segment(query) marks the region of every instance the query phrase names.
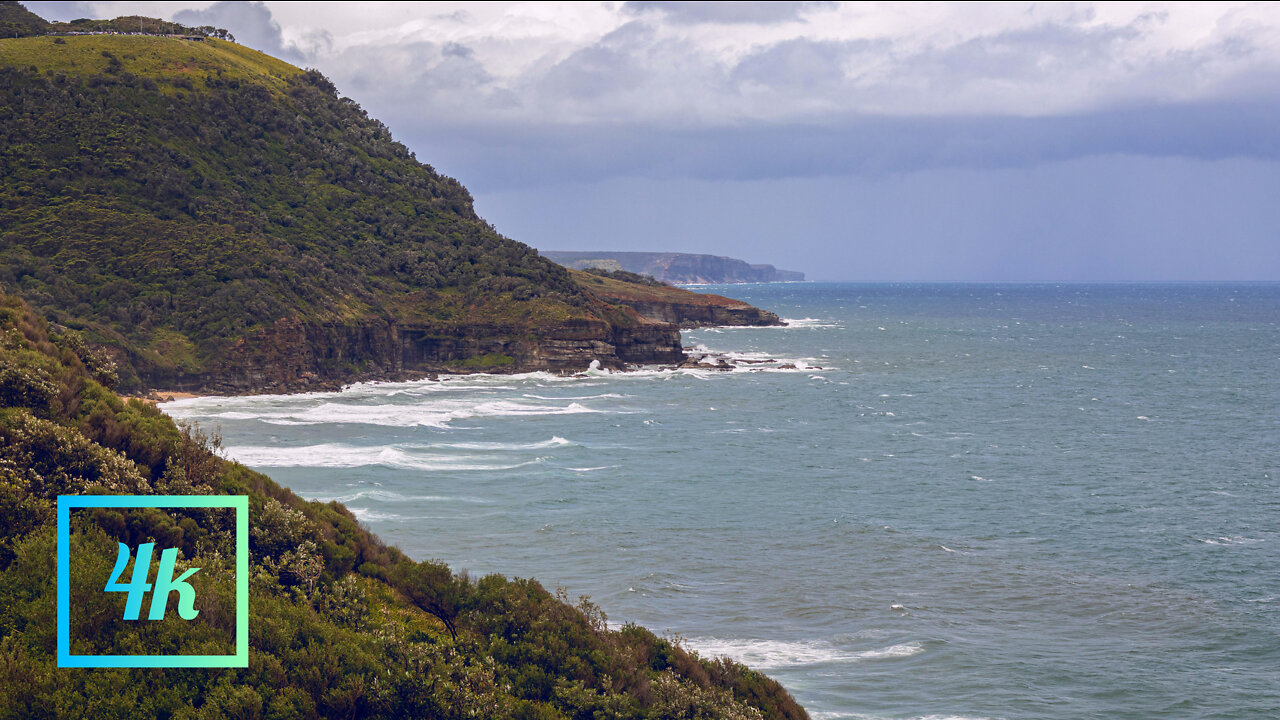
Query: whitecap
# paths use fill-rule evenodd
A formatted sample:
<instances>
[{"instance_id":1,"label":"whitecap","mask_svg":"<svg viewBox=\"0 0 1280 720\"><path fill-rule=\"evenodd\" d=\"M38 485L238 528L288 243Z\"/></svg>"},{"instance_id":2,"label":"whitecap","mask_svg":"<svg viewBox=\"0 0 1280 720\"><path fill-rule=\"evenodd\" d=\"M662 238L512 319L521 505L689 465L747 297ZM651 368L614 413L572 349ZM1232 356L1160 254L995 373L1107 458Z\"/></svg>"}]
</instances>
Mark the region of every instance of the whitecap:
<instances>
[{"instance_id":1,"label":"whitecap","mask_svg":"<svg viewBox=\"0 0 1280 720\"><path fill-rule=\"evenodd\" d=\"M908 657L916 655L925 651L923 644L916 642L911 642L890 646L883 648L856 653L852 656L861 659L875 659Z\"/></svg>"},{"instance_id":2,"label":"whitecap","mask_svg":"<svg viewBox=\"0 0 1280 720\"><path fill-rule=\"evenodd\" d=\"M406 501L486 503L491 502L481 498L466 496L412 495L407 495L391 491L377 490L362 490L351 494L328 496L307 496L307 499L322 502L336 501L344 504L363 499L397 503Z\"/></svg>"},{"instance_id":3,"label":"whitecap","mask_svg":"<svg viewBox=\"0 0 1280 720\"><path fill-rule=\"evenodd\" d=\"M381 466L399 469L427 471L486 471L509 470L541 462L542 458L518 463L478 463L474 457L423 453L414 448L371 446L356 446L339 443L327 443L317 445L290 447L268 446L228 446L226 452L229 458L250 467L290 467L349 468L371 466Z\"/></svg>"},{"instance_id":4,"label":"whitecap","mask_svg":"<svg viewBox=\"0 0 1280 720\"><path fill-rule=\"evenodd\" d=\"M1259 538L1249 538L1241 536L1219 536L1215 538L1200 539L1201 542L1212 545L1248 545L1266 541Z\"/></svg>"},{"instance_id":5,"label":"whitecap","mask_svg":"<svg viewBox=\"0 0 1280 720\"><path fill-rule=\"evenodd\" d=\"M924 652L924 645L918 642L904 643L876 649L861 651L850 651L839 648L826 641L791 641L736 639L723 639L711 637L686 638L688 646L704 656L713 657L725 656L749 666L770 669L830 663L842 663L907 657Z\"/></svg>"},{"instance_id":6,"label":"whitecap","mask_svg":"<svg viewBox=\"0 0 1280 720\"><path fill-rule=\"evenodd\" d=\"M545 400L582 400L605 399L623 399L633 397L632 395L613 393L605 393L593 395L569 396L548 396L529 393L524 393L523 397L532 399Z\"/></svg>"},{"instance_id":7,"label":"whitecap","mask_svg":"<svg viewBox=\"0 0 1280 720\"><path fill-rule=\"evenodd\" d=\"M325 402L315 406L267 409L256 412L237 412L238 419L255 419L274 424L308 424L331 423L363 424L393 427L411 427L420 426L444 428L454 421L480 417L528 416L596 413L600 411L576 402L560 405L542 404L508 400L493 400L478 402L473 398L452 398L408 404L361 404L342 402Z\"/></svg>"},{"instance_id":8,"label":"whitecap","mask_svg":"<svg viewBox=\"0 0 1280 720\"><path fill-rule=\"evenodd\" d=\"M783 322L787 323L786 327L793 328L831 328L840 327L837 323L824 319L807 317L805 318L782 318Z\"/></svg>"},{"instance_id":9,"label":"whitecap","mask_svg":"<svg viewBox=\"0 0 1280 720\"><path fill-rule=\"evenodd\" d=\"M543 449L555 447L572 446L579 446L579 443L554 435L551 439L529 443L474 442L447 443L433 444L432 448L442 448L468 450L509 451L522 450Z\"/></svg>"},{"instance_id":10,"label":"whitecap","mask_svg":"<svg viewBox=\"0 0 1280 720\"><path fill-rule=\"evenodd\" d=\"M365 508L348 508L359 521L384 521L410 519L397 514L376 511Z\"/></svg>"}]
</instances>

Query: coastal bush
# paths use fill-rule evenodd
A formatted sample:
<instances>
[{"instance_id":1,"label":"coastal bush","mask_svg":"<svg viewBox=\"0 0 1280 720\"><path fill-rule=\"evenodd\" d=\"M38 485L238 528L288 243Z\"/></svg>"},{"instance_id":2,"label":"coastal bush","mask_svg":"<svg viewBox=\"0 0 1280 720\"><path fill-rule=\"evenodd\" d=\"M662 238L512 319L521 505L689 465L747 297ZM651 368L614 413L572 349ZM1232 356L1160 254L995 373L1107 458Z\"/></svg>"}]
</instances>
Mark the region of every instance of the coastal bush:
<instances>
[{"instance_id":1,"label":"coastal bush","mask_svg":"<svg viewBox=\"0 0 1280 720\"><path fill-rule=\"evenodd\" d=\"M594 266L584 267L583 271L589 274L601 277L648 286L671 286L667 283L659 280L650 275L641 274L620 269L610 269Z\"/></svg>"},{"instance_id":2,"label":"coastal bush","mask_svg":"<svg viewBox=\"0 0 1280 720\"><path fill-rule=\"evenodd\" d=\"M49 339L47 325L11 296L0 294L0 364L43 368L60 398L74 393L73 402L50 405L44 418L28 406L0 406L0 581L0 719L60 717L207 717L498 718L805 718L803 712L776 682L736 665L706 661L635 625L609 631L604 613L583 597L573 606L563 592L553 595L535 581L491 575L474 582L437 562L414 562L363 529L340 503L305 502L266 477L219 457L216 436L195 426L179 427L148 403L122 400L93 379L82 362ZM249 494L251 510L251 640L249 668L186 673L136 669L57 670L54 661L54 510L57 494L110 493L144 494L176 492ZM87 612L124 599L87 590L75 600L77 652L101 652L123 648L193 647L222 654L233 625L231 514L217 509L124 510L100 508L72 514L73 558L90 558L72 564L73 587L90 588L109 572L116 543L158 542L179 547L185 557L200 557L200 624L121 622L119 610Z\"/></svg>"}]
</instances>

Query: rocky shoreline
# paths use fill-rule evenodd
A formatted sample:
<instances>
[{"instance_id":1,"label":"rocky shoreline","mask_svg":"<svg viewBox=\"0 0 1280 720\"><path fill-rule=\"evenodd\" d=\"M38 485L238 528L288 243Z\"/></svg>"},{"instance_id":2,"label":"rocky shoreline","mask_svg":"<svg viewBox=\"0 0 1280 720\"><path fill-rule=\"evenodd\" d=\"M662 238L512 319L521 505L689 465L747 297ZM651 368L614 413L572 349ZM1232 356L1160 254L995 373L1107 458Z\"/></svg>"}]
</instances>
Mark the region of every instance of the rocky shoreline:
<instances>
[{"instance_id":1,"label":"rocky shoreline","mask_svg":"<svg viewBox=\"0 0 1280 720\"><path fill-rule=\"evenodd\" d=\"M284 317L225 348L200 373L156 367L140 376L150 398L167 392L214 395L285 394L315 391L336 391L351 383L408 381L455 374L511 374L541 371L563 374L579 373L593 366L617 371L648 364L670 367L707 366L682 347L680 329L714 326L785 326L777 315L738 300L660 285L652 287L579 275L577 282L600 302L599 319L574 319L539 327L493 323L471 323L447 327L391 319L347 324L306 322Z\"/></svg>"},{"instance_id":2,"label":"rocky shoreline","mask_svg":"<svg viewBox=\"0 0 1280 720\"><path fill-rule=\"evenodd\" d=\"M664 368L733 369L738 366L772 361L740 360L681 346L680 328L749 324L744 322L689 325L649 321L630 327L586 325L559 329L542 337L514 337L508 328L462 328L454 335L388 323L380 327L310 327L283 319L249 341L240 342L209 371L200 373L154 372L143 378L151 390L141 395L154 400L167 395L243 395L335 391L356 382L400 382L470 374L516 374L540 371L570 375L595 367L620 371L655 365Z\"/></svg>"},{"instance_id":3,"label":"rocky shoreline","mask_svg":"<svg viewBox=\"0 0 1280 720\"><path fill-rule=\"evenodd\" d=\"M388 321L355 325L314 325L283 318L247 339L239 340L204 372L188 373L178 370L155 370L141 378L148 387L173 392L227 395L291 393L336 390L353 382L414 380L444 374L548 372L571 373L585 370L594 362L609 369L623 369L631 365L680 362L683 358L678 326L644 320L628 327L604 322L577 321L539 330L534 336L527 329L490 325L443 329Z\"/></svg>"}]
</instances>

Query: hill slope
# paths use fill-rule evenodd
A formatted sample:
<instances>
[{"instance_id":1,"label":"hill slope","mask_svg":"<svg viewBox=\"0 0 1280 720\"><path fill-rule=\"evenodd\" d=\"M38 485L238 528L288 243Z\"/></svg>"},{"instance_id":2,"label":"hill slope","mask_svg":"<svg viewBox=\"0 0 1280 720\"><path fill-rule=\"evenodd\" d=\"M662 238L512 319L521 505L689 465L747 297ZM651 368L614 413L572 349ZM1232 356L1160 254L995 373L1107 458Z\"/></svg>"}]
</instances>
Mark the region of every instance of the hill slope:
<instances>
[{"instance_id":1,"label":"hill slope","mask_svg":"<svg viewBox=\"0 0 1280 720\"><path fill-rule=\"evenodd\" d=\"M0 1L0 38L26 37L44 34L49 30L50 24L42 18L28 10L19 3L11 0Z\"/></svg>"},{"instance_id":2,"label":"hill slope","mask_svg":"<svg viewBox=\"0 0 1280 720\"><path fill-rule=\"evenodd\" d=\"M113 347L124 389L157 387L235 392L302 389L372 378L398 378L459 369L577 369L597 359L608 368L631 362L665 362L680 357L678 330L585 293L562 268L497 233L475 214L466 188L422 163L320 75L223 40L95 35L0 39L0 224L0 281L58 324L83 330L91 342Z\"/></svg>"}]
</instances>

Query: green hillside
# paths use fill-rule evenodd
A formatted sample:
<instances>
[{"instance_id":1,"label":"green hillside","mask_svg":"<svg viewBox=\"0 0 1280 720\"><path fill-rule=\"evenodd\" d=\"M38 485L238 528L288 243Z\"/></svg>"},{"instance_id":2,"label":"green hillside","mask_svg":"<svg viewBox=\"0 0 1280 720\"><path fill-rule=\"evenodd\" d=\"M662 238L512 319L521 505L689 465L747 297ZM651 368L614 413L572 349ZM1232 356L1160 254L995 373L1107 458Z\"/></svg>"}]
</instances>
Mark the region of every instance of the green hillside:
<instances>
[{"instance_id":1,"label":"green hillside","mask_svg":"<svg viewBox=\"0 0 1280 720\"><path fill-rule=\"evenodd\" d=\"M124 389L159 387L236 391L301 389L311 383L409 375L461 367L480 356L504 356L510 369L574 368L598 359L614 367L625 361L657 361L679 351L678 336L583 291L562 268L497 233L475 214L466 188L419 161L325 78L225 40L83 34L0 39L0 243L0 283L59 325L82 330L91 343L111 346ZM264 367L281 375L264 382Z\"/></svg>"},{"instance_id":2,"label":"green hillside","mask_svg":"<svg viewBox=\"0 0 1280 720\"><path fill-rule=\"evenodd\" d=\"M728 660L706 660L638 626L610 630L599 607L548 592L534 580L456 575L444 563L413 561L367 532L341 504L309 502L220 454L220 440L198 427L177 426L154 406L112 391L181 387L239 392L300 389L370 378L413 377L432 371L571 369L597 359L612 366L679 355L677 328L610 301L528 247L503 237L476 215L466 188L419 161L323 77L224 40L225 32L133 17L49 25L15 3L0 2L0 518L0 720L11 718L689 718L806 718L804 712L776 682ZM56 667L55 509L58 495L247 495L249 499L249 666L242 670L73 669ZM99 509L70 515L70 635L74 654L226 654L236 620L233 519L213 509ZM106 592L118 543L148 543L180 550L179 569L199 559L195 619L124 621L124 593ZM48 33L133 31L134 27L189 37Z\"/></svg>"},{"instance_id":3,"label":"green hillside","mask_svg":"<svg viewBox=\"0 0 1280 720\"><path fill-rule=\"evenodd\" d=\"M137 400L123 401L93 378L104 362L72 331L54 332L18 298L0 292L0 518L0 690L0 719L79 717L106 718L713 718L805 718L804 712L776 682L730 661L705 661L640 627L607 630L603 613L584 599L573 606L531 580L457 576L439 562L414 562L368 533L341 504L303 501L264 476L217 456L218 441L198 428L180 428L153 406ZM233 670L60 669L55 667L55 497L82 494L225 494L250 496L250 667ZM77 654L137 654L144 649L193 648L218 655L234 624L235 603L213 580L233 572L229 520L198 510L101 511L73 518L71 575L75 598L71 633ZM187 558L199 558L197 621L128 622L121 620L124 597L83 590L104 587L118 541L132 546L149 541L181 548Z\"/></svg>"},{"instance_id":4,"label":"green hillside","mask_svg":"<svg viewBox=\"0 0 1280 720\"><path fill-rule=\"evenodd\" d=\"M0 2L0 38L9 38L24 37L45 34L50 28L50 24L42 18L29 11L19 3L8 0Z\"/></svg>"}]
</instances>

